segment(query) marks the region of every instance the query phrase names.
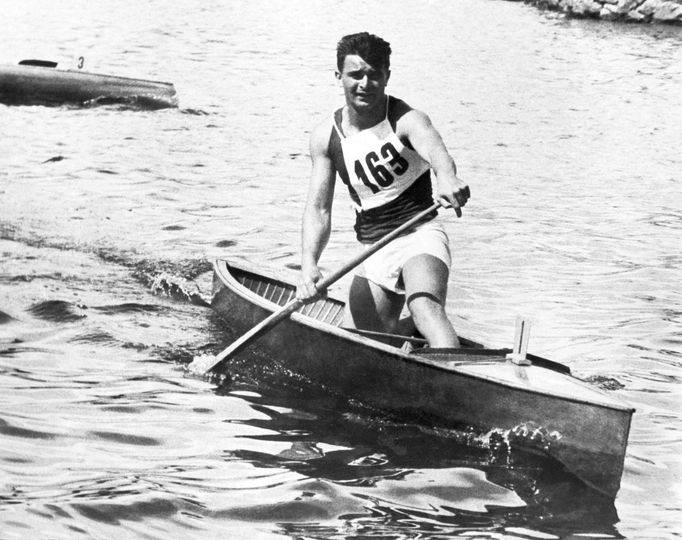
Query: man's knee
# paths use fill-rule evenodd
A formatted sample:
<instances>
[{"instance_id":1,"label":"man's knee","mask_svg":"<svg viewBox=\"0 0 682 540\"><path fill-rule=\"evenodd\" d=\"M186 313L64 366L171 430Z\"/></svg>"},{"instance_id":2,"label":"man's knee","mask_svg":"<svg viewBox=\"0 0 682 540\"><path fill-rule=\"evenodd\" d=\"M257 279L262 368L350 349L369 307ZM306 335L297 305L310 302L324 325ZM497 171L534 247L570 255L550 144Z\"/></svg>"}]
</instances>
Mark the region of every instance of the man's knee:
<instances>
[{"instance_id":1,"label":"man's knee","mask_svg":"<svg viewBox=\"0 0 682 540\"><path fill-rule=\"evenodd\" d=\"M421 296L431 296L439 303L443 303L447 294L447 290L449 273L449 268L442 260L430 255L422 255L409 260L403 269L402 275L403 275L408 302L412 298L417 298Z\"/></svg>"},{"instance_id":2,"label":"man's knee","mask_svg":"<svg viewBox=\"0 0 682 540\"><path fill-rule=\"evenodd\" d=\"M424 323L436 323L447 318L443 304L435 295L427 293L417 293L410 296L408 303L408 308L410 312L415 320Z\"/></svg>"},{"instance_id":3,"label":"man's knee","mask_svg":"<svg viewBox=\"0 0 682 540\"><path fill-rule=\"evenodd\" d=\"M406 301L408 306L415 304L423 304L426 306L431 306L434 304L441 306L441 301L436 294L426 291L420 291L411 294L407 296Z\"/></svg>"}]
</instances>

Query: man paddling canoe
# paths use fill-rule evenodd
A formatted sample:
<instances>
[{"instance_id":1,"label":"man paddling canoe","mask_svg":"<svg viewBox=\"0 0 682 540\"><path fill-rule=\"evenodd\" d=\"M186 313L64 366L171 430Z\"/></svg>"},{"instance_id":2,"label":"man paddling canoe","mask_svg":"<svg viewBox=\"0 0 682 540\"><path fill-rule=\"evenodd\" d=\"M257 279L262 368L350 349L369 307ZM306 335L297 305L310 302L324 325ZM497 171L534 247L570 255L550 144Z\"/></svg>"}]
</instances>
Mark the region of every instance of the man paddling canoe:
<instances>
[{"instance_id":1,"label":"man paddling canoe","mask_svg":"<svg viewBox=\"0 0 682 540\"><path fill-rule=\"evenodd\" d=\"M459 216L469 197L469 186L457 177L455 164L428 116L385 92L390 75L390 44L377 36L364 32L343 37L337 45L337 79L342 83L346 104L313 130L310 142L312 170L302 229L302 271L296 297L309 302L319 295L316 285L322 278L318 261L329 239L334 188L337 173L347 187L356 211L355 232L360 242L369 246L387 232L434 204L430 170L435 173L437 184L436 198L443 206L452 206ZM396 239L366 260L351 282L345 318L345 325L380 332L397 332L399 316L406 302L415 325L433 347L459 347L458 337L444 310L451 259L448 237L436 218L436 210L408 233Z\"/></svg>"}]
</instances>

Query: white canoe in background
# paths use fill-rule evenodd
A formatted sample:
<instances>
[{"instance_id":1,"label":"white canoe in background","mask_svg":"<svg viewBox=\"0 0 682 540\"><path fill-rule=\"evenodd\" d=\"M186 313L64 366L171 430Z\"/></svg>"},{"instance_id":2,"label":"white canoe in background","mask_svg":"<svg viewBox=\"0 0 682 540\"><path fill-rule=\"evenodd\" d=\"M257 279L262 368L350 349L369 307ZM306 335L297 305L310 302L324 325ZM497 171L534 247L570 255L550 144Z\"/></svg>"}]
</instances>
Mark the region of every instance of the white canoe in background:
<instances>
[{"instance_id":1,"label":"white canoe in background","mask_svg":"<svg viewBox=\"0 0 682 540\"><path fill-rule=\"evenodd\" d=\"M118 102L131 104L150 109L177 107L178 103L175 87L172 83L92 73L75 69L62 69L54 62L39 60L25 60L16 65L0 65L0 102L9 105L83 105Z\"/></svg>"}]
</instances>

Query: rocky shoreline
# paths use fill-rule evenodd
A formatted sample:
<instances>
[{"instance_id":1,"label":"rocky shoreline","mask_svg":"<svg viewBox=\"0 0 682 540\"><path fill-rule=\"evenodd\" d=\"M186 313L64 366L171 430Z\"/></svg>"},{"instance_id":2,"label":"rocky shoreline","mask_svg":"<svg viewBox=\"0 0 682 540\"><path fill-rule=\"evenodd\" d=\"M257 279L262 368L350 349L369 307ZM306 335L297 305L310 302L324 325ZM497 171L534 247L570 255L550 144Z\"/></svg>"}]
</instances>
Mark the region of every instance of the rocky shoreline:
<instances>
[{"instance_id":1,"label":"rocky shoreline","mask_svg":"<svg viewBox=\"0 0 682 540\"><path fill-rule=\"evenodd\" d=\"M615 21L649 23L649 22L682 25L682 0L516 0L531 4L543 9L548 9L562 12L572 17L591 18Z\"/></svg>"}]
</instances>

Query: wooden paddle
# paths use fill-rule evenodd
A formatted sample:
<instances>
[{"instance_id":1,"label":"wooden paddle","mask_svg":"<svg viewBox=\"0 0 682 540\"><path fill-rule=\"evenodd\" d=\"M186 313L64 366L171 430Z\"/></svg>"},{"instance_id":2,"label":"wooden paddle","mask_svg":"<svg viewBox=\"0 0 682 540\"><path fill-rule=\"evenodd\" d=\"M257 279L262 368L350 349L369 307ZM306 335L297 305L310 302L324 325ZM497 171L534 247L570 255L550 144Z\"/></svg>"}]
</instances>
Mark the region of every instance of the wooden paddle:
<instances>
[{"instance_id":1,"label":"wooden paddle","mask_svg":"<svg viewBox=\"0 0 682 540\"><path fill-rule=\"evenodd\" d=\"M304 304L301 300L295 299L269 316L238 339L216 356L206 355L195 357L188 367L191 372L199 374L204 374L218 367L260 336L283 320L287 318ZM415 225L431 213L441 207L440 203L434 203L432 206L416 215L405 223L383 237L360 254L356 256L342 267L315 285L318 290L323 291L404 232Z\"/></svg>"}]
</instances>

